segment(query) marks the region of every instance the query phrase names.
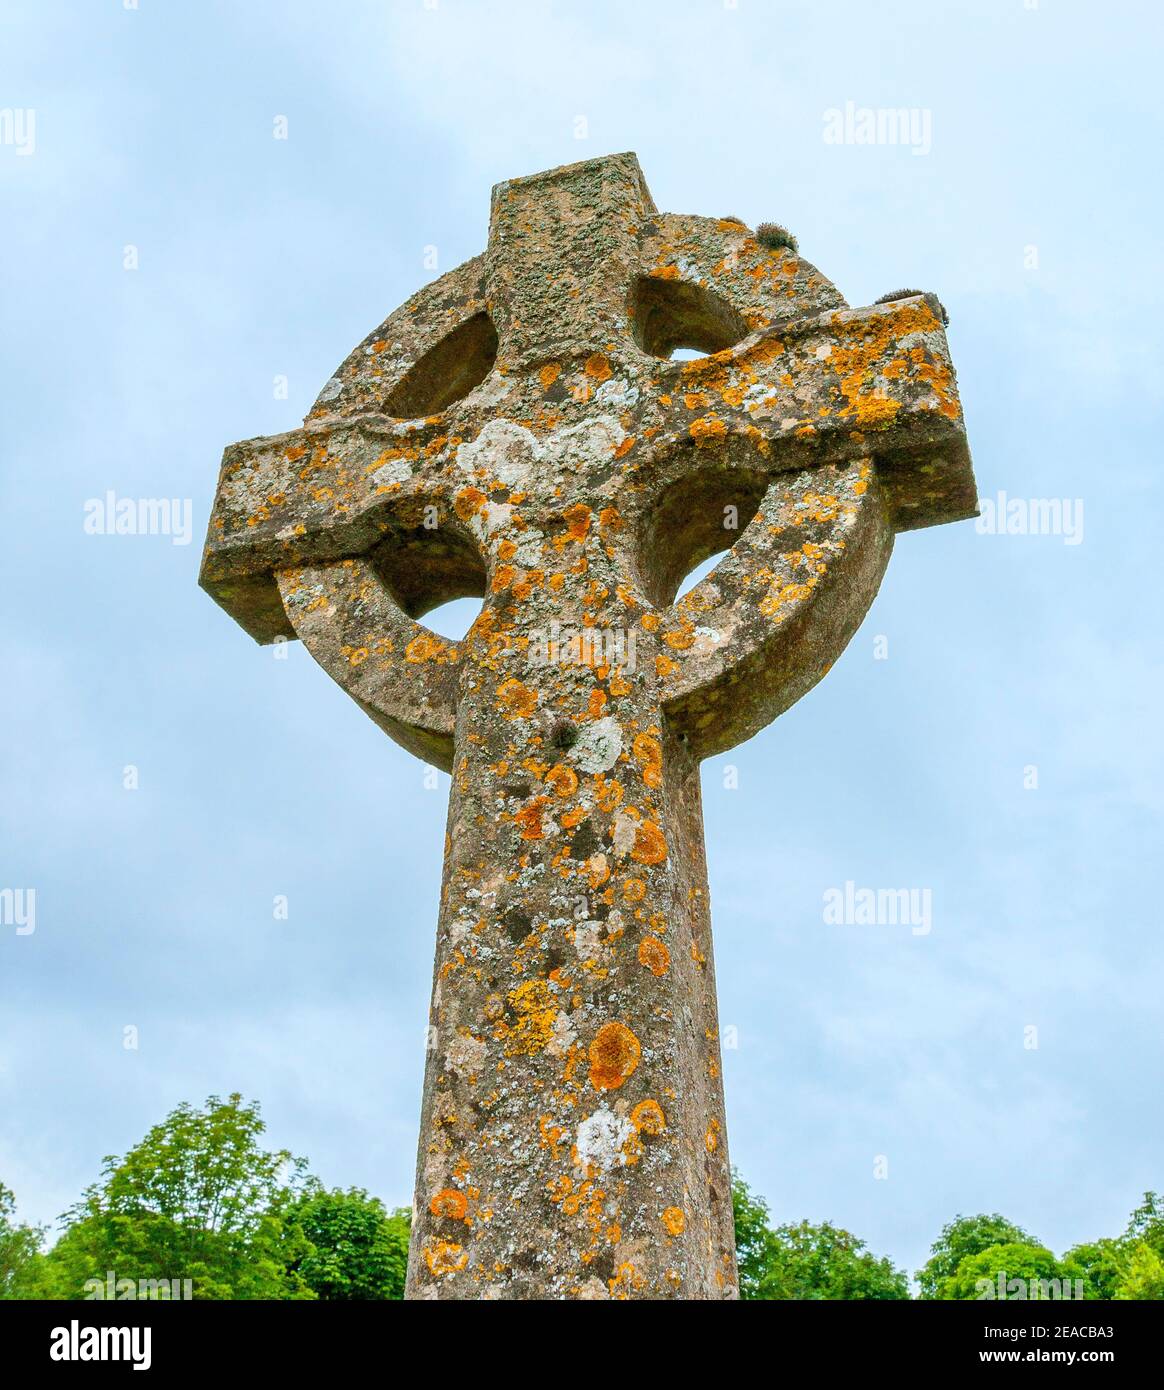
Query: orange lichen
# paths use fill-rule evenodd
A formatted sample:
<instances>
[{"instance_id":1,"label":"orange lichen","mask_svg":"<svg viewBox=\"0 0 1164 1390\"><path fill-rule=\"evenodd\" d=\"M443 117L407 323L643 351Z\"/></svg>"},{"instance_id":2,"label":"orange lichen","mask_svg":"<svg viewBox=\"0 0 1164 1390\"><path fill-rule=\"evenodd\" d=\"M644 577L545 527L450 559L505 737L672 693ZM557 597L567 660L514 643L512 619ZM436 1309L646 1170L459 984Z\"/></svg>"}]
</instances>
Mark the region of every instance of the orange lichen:
<instances>
[{"instance_id":1,"label":"orange lichen","mask_svg":"<svg viewBox=\"0 0 1164 1390\"><path fill-rule=\"evenodd\" d=\"M537 693L515 678L507 678L497 689L497 707L506 719L531 718L537 707Z\"/></svg>"},{"instance_id":2,"label":"orange lichen","mask_svg":"<svg viewBox=\"0 0 1164 1390\"><path fill-rule=\"evenodd\" d=\"M672 1206L665 1209L660 1216L665 1228L671 1236L676 1237L682 1234L685 1228L686 1221L685 1214L680 1207Z\"/></svg>"},{"instance_id":3,"label":"orange lichen","mask_svg":"<svg viewBox=\"0 0 1164 1390\"><path fill-rule=\"evenodd\" d=\"M455 659L456 650L431 633L422 629L405 647L405 661L417 664L431 662L443 663Z\"/></svg>"},{"instance_id":4,"label":"orange lichen","mask_svg":"<svg viewBox=\"0 0 1164 1390\"><path fill-rule=\"evenodd\" d=\"M563 516L567 523L567 533L571 540L580 542L584 540L588 532L593 517L590 508L582 503L577 503L564 511Z\"/></svg>"},{"instance_id":5,"label":"orange lichen","mask_svg":"<svg viewBox=\"0 0 1164 1390\"><path fill-rule=\"evenodd\" d=\"M651 1137L655 1137L665 1132L666 1126L664 1113L658 1102L652 1099L646 1099L638 1104L632 1109L630 1119L637 1132Z\"/></svg>"},{"instance_id":6,"label":"orange lichen","mask_svg":"<svg viewBox=\"0 0 1164 1390\"><path fill-rule=\"evenodd\" d=\"M539 380L543 388L548 390L557 379L560 374L562 369L560 364L556 362L551 362L544 365L539 372Z\"/></svg>"},{"instance_id":7,"label":"orange lichen","mask_svg":"<svg viewBox=\"0 0 1164 1390\"><path fill-rule=\"evenodd\" d=\"M475 487L470 486L459 491L454 498L454 507L457 514L463 521L467 521L485 506L487 500L485 494Z\"/></svg>"},{"instance_id":8,"label":"orange lichen","mask_svg":"<svg viewBox=\"0 0 1164 1390\"><path fill-rule=\"evenodd\" d=\"M631 1076L637 1067L641 1053L641 1047L635 1034L622 1023L614 1021L603 1024L589 1046L589 1079L594 1088L600 1090L617 1089Z\"/></svg>"},{"instance_id":9,"label":"orange lichen","mask_svg":"<svg viewBox=\"0 0 1164 1390\"><path fill-rule=\"evenodd\" d=\"M584 370L587 376L600 383L608 379L611 375L611 369L607 358L598 352L590 356L585 363Z\"/></svg>"},{"instance_id":10,"label":"orange lichen","mask_svg":"<svg viewBox=\"0 0 1164 1390\"><path fill-rule=\"evenodd\" d=\"M571 768L563 764L558 764L546 774L546 781L560 798L566 798L570 796L578 789L578 778L576 772Z\"/></svg>"},{"instance_id":11,"label":"orange lichen","mask_svg":"<svg viewBox=\"0 0 1164 1390\"><path fill-rule=\"evenodd\" d=\"M513 816L513 820L521 829L521 839L526 840L541 840L546 836L542 815L543 809L548 803L548 798L540 796L535 798Z\"/></svg>"},{"instance_id":12,"label":"orange lichen","mask_svg":"<svg viewBox=\"0 0 1164 1390\"><path fill-rule=\"evenodd\" d=\"M467 1210L467 1203L465 1195L456 1189L446 1188L433 1195L428 1208L434 1217L455 1220L464 1220Z\"/></svg>"},{"instance_id":13,"label":"orange lichen","mask_svg":"<svg viewBox=\"0 0 1164 1390\"><path fill-rule=\"evenodd\" d=\"M639 733L633 741L632 750L642 769L644 783L650 788L659 788L662 784L662 749L658 740L645 733Z\"/></svg>"},{"instance_id":14,"label":"orange lichen","mask_svg":"<svg viewBox=\"0 0 1164 1390\"><path fill-rule=\"evenodd\" d=\"M635 826L635 837L630 857L640 863L653 864L662 862L667 856L668 851L665 837L657 825L649 821L644 821Z\"/></svg>"},{"instance_id":15,"label":"orange lichen","mask_svg":"<svg viewBox=\"0 0 1164 1390\"><path fill-rule=\"evenodd\" d=\"M460 1271L467 1265L469 1256L460 1244L452 1243L441 1240L424 1250L424 1257L430 1273L438 1279Z\"/></svg>"},{"instance_id":16,"label":"orange lichen","mask_svg":"<svg viewBox=\"0 0 1164 1390\"><path fill-rule=\"evenodd\" d=\"M722 439L727 433L727 427L724 421L715 415L707 415L693 420L689 427L690 435L701 445Z\"/></svg>"},{"instance_id":17,"label":"orange lichen","mask_svg":"<svg viewBox=\"0 0 1164 1390\"><path fill-rule=\"evenodd\" d=\"M666 974L670 964L670 954L665 944L654 936L646 936L640 944L638 951L638 962L652 972L657 978Z\"/></svg>"}]
</instances>

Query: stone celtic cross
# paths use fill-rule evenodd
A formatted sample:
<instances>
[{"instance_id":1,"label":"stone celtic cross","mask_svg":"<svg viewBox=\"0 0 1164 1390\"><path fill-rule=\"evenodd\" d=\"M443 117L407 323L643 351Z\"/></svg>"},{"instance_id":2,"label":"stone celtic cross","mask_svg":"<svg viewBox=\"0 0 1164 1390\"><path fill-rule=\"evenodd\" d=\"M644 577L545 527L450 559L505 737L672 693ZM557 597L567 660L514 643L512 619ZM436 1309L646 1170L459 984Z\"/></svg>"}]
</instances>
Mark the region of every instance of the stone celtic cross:
<instances>
[{"instance_id":1,"label":"stone celtic cross","mask_svg":"<svg viewBox=\"0 0 1164 1390\"><path fill-rule=\"evenodd\" d=\"M857 310L788 245L770 249L737 220L659 214L633 154L618 154L499 184L493 191L487 251L429 284L369 334L326 385L301 430L229 446L224 456L200 583L259 642L295 636L386 733L451 776L407 1295L444 1298L731 1298L737 1288L698 763L754 734L814 686L849 641L877 590L897 531L974 516L977 499L939 302L918 293ZM454 643L418 621L434 606L470 594L484 599L468 635ZM730 546L717 567L678 602L675 592L693 565ZM669 361L680 346L709 355Z\"/></svg>"}]
</instances>

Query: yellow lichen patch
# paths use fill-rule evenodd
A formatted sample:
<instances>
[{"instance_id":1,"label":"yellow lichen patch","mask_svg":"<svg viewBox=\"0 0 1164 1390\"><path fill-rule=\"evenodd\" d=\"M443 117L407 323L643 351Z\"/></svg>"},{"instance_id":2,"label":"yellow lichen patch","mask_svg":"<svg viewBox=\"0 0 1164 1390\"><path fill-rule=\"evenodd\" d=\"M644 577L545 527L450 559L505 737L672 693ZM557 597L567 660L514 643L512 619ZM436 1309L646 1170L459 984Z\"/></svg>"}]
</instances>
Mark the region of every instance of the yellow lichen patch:
<instances>
[{"instance_id":1,"label":"yellow lichen patch","mask_svg":"<svg viewBox=\"0 0 1164 1390\"><path fill-rule=\"evenodd\" d=\"M686 1223L685 1213L680 1207L672 1206L665 1209L661 1215L663 1225L672 1237L677 1237L683 1233Z\"/></svg>"},{"instance_id":2,"label":"yellow lichen patch","mask_svg":"<svg viewBox=\"0 0 1164 1390\"><path fill-rule=\"evenodd\" d=\"M554 383L561 373L561 365L556 362L551 362L544 365L538 373L540 383L544 389L548 390Z\"/></svg>"},{"instance_id":3,"label":"yellow lichen patch","mask_svg":"<svg viewBox=\"0 0 1164 1390\"><path fill-rule=\"evenodd\" d=\"M647 1099L637 1104L632 1110L630 1118L636 1132L655 1138L665 1132L666 1125L664 1113L658 1102L652 1099Z\"/></svg>"},{"instance_id":4,"label":"yellow lichen patch","mask_svg":"<svg viewBox=\"0 0 1164 1390\"><path fill-rule=\"evenodd\" d=\"M661 654L655 657L655 665L657 677L666 678L679 668L677 663L666 655Z\"/></svg>"},{"instance_id":5,"label":"yellow lichen patch","mask_svg":"<svg viewBox=\"0 0 1164 1390\"><path fill-rule=\"evenodd\" d=\"M643 821L635 826L634 841L631 851L631 858L643 864L656 864L666 859L668 851L665 837L657 825L650 821Z\"/></svg>"},{"instance_id":6,"label":"yellow lichen patch","mask_svg":"<svg viewBox=\"0 0 1164 1390\"><path fill-rule=\"evenodd\" d=\"M659 788L662 783L662 749L658 740L645 733L639 733L633 741L632 750L642 770L644 783L650 788Z\"/></svg>"},{"instance_id":7,"label":"yellow lichen patch","mask_svg":"<svg viewBox=\"0 0 1164 1390\"><path fill-rule=\"evenodd\" d=\"M521 681L511 677L501 683L497 690L497 707L506 719L531 718L537 707L537 695L535 691L526 686Z\"/></svg>"},{"instance_id":8,"label":"yellow lichen patch","mask_svg":"<svg viewBox=\"0 0 1164 1390\"><path fill-rule=\"evenodd\" d=\"M419 664L431 662L442 663L454 660L456 656L456 649L450 646L430 632L422 630L410 640L405 649L405 660L410 663Z\"/></svg>"},{"instance_id":9,"label":"yellow lichen patch","mask_svg":"<svg viewBox=\"0 0 1164 1390\"><path fill-rule=\"evenodd\" d=\"M544 980L534 979L522 983L509 993L508 1002L516 1018L516 1022L500 1021L496 1033L504 1042L504 1051L507 1056L523 1055L532 1056L543 1051L553 1036L553 1027L558 1011L551 997L549 984Z\"/></svg>"},{"instance_id":10,"label":"yellow lichen patch","mask_svg":"<svg viewBox=\"0 0 1164 1390\"><path fill-rule=\"evenodd\" d=\"M719 1133L721 1126L717 1120L712 1119L709 1124L705 1133L705 1145L706 1151L710 1154L717 1152L719 1145Z\"/></svg>"},{"instance_id":11,"label":"yellow lichen patch","mask_svg":"<svg viewBox=\"0 0 1164 1390\"><path fill-rule=\"evenodd\" d=\"M637 1067L641 1054L641 1047L635 1034L622 1023L611 1021L600 1028L589 1046L589 1080L596 1090L616 1090L631 1076Z\"/></svg>"},{"instance_id":12,"label":"yellow lichen patch","mask_svg":"<svg viewBox=\"0 0 1164 1390\"><path fill-rule=\"evenodd\" d=\"M588 358L584 367L585 372L591 379L600 383L608 379L611 375L610 365L606 357L598 352Z\"/></svg>"},{"instance_id":13,"label":"yellow lichen patch","mask_svg":"<svg viewBox=\"0 0 1164 1390\"><path fill-rule=\"evenodd\" d=\"M611 1298L622 1301L629 1299L632 1293L640 1291L646 1287L646 1280L631 1261L626 1261L619 1265L615 1275L607 1281Z\"/></svg>"},{"instance_id":14,"label":"yellow lichen patch","mask_svg":"<svg viewBox=\"0 0 1164 1390\"><path fill-rule=\"evenodd\" d=\"M601 774L595 774L594 788L596 801L599 809L608 814L612 813L623 800L624 792L622 785L615 779L607 779Z\"/></svg>"},{"instance_id":15,"label":"yellow lichen patch","mask_svg":"<svg viewBox=\"0 0 1164 1390\"><path fill-rule=\"evenodd\" d=\"M577 789L578 783L577 773L571 768L563 764L558 764L547 773L546 780L559 798L566 798L572 795Z\"/></svg>"},{"instance_id":16,"label":"yellow lichen patch","mask_svg":"<svg viewBox=\"0 0 1164 1390\"><path fill-rule=\"evenodd\" d=\"M692 421L689 427L689 432L699 445L705 444L720 440L727 435L727 427L724 421L717 416L710 414L698 418Z\"/></svg>"},{"instance_id":17,"label":"yellow lichen patch","mask_svg":"<svg viewBox=\"0 0 1164 1390\"><path fill-rule=\"evenodd\" d=\"M438 1218L461 1220L465 1218L467 1210L467 1201L465 1195L456 1189L445 1188L435 1194L429 1204L429 1209L432 1215Z\"/></svg>"},{"instance_id":18,"label":"yellow lichen patch","mask_svg":"<svg viewBox=\"0 0 1164 1390\"><path fill-rule=\"evenodd\" d=\"M638 960L641 965L650 970L653 975L660 977L666 974L670 964L670 954L665 944L654 936L646 936L640 944L638 951Z\"/></svg>"},{"instance_id":19,"label":"yellow lichen patch","mask_svg":"<svg viewBox=\"0 0 1164 1390\"><path fill-rule=\"evenodd\" d=\"M684 617L678 629L664 634L663 641L674 650L687 650L695 643L695 633L694 626L689 618Z\"/></svg>"},{"instance_id":20,"label":"yellow lichen patch","mask_svg":"<svg viewBox=\"0 0 1164 1390\"><path fill-rule=\"evenodd\" d=\"M491 591L495 593L501 592L510 587L514 580L516 572L513 566L506 564L501 564L495 572L491 584Z\"/></svg>"},{"instance_id":21,"label":"yellow lichen patch","mask_svg":"<svg viewBox=\"0 0 1164 1390\"><path fill-rule=\"evenodd\" d=\"M460 1244L447 1242L442 1240L424 1249L424 1257L430 1273L437 1278L448 1276L464 1269L468 1262L469 1255Z\"/></svg>"}]
</instances>

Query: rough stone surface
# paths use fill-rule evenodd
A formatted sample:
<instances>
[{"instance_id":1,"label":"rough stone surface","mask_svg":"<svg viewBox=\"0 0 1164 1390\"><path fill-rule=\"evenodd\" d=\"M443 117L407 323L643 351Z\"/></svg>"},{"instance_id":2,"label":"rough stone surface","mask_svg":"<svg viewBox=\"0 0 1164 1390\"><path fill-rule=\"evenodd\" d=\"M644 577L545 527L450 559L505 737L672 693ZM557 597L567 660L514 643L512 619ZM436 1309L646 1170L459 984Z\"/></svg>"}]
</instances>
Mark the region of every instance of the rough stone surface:
<instances>
[{"instance_id":1,"label":"rough stone surface","mask_svg":"<svg viewBox=\"0 0 1164 1390\"><path fill-rule=\"evenodd\" d=\"M493 192L488 251L428 285L370 334L329 380L301 430L226 449L200 582L260 642L291 635L401 744L452 774L408 1284L410 1298L732 1298L736 1280L698 762L750 736L810 689L845 647L875 594L897 531L974 516L977 501L952 367L936 299L921 295L856 311L790 247L767 248L739 221L657 213L634 155L619 154L500 184ZM465 639L450 643L416 621L430 608L468 593L484 600ZM680 601L674 593L693 564L731 545L718 567ZM712 355L668 361L677 346Z\"/></svg>"}]
</instances>

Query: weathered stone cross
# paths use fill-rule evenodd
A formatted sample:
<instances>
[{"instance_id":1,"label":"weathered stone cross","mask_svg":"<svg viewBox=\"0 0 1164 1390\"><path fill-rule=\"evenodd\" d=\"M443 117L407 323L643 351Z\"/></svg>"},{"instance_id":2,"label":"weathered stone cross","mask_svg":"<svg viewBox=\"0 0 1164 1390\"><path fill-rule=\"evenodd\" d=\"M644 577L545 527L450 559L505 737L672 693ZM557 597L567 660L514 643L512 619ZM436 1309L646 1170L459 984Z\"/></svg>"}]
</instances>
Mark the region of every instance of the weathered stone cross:
<instances>
[{"instance_id":1,"label":"weathered stone cross","mask_svg":"<svg viewBox=\"0 0 1164 1390\"><path fill-rule=\"evenodd\" d=\"M493 190L488 250L424 288L362 342L327 384L301 430L226 449L200 583L259 642L297 635L324 669L399 743L452 775L408 1283L409 1297L733 1297L736 1275L698 763L754 734L818 682L853 634L878 588L897 531L973 516L977 497L938 302L920 294L853 311L821 273L787 248L768 249L739 221L657 213L634 154L621 154L503 183ZM483 594L482 610L463 641L446 641L416 620L451 597ZM719 567L676 603L676 587L694 564L731 544ZM677 346L712 355L669 362Z\"/></svg>"}]
</instances>

